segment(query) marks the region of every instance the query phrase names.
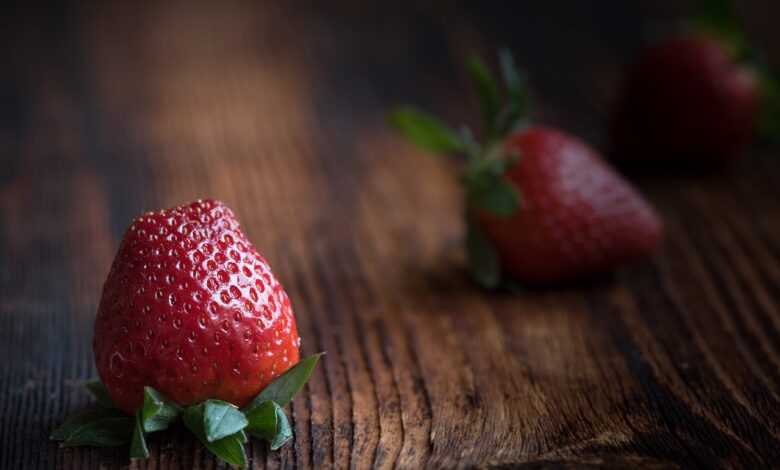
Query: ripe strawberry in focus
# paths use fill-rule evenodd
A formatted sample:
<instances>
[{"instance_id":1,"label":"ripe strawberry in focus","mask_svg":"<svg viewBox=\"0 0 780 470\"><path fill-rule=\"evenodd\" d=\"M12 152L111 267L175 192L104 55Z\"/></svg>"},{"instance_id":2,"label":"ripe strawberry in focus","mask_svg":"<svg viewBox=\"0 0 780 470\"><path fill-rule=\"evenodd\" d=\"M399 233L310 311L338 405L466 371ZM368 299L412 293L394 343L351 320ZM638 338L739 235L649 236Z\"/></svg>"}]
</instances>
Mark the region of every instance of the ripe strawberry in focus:
<instances>
[{"instance_id":1,"label":"ripe strawberry in focus","mask_svg":"<svg viewBox=\"0 0 780 470\"><path fill-rule=\"evenodd\" d=\"M644 51L638 63L631 71L613 126L615 158L625 161L663 161L685 165L713 165L736 159L743 155L754 136L759 116L761 93L759 78L754 69L736 61L723 42L701 34L667 40Z\"/></svg>"},{"instance_id":2,"label":"ripe strawberry in focus","mask_svg":"<svg viewBox=\"0 0 780 470\"><path fill-rule=\"evenodd\" d=\"M526 125L527 103L523 82L507 52L501 54L502 75L507 89L506 98L502 99L499 87L485 65L473 59L469 64L469 70L477 86L485 120L486 143L478 144L467 129L457 134L435 118L410 108L401 108L390 115L391 122L413 142L427 150L464 156L462 175L465 197L465 216L468 229L466 244L472 275L483 287L496 288L512 280L530 284L554 284L593 277L652 254L662 237L662 223L651 206L589 147L577 138L556 129Z\"/></svg>"},{"instance_id":3,"label":"ripe strawberry in focus","mask_svg":"<svg viewBox=\"0 0 780 470\"><path fill-rule=\"evenodd\" d=\"M115 405L127 413L134 413L143 402L144 386L152 387L180 405L189 405L209 399L220 399L241 407L276 378L298 362L300 342L290 301L265 260L245 237L231 210L219 201L204 200L174 208L145 214L134 221L125 235L105 283L96 321L93 347L99 375Z\"/></svg>"}]
</instances>

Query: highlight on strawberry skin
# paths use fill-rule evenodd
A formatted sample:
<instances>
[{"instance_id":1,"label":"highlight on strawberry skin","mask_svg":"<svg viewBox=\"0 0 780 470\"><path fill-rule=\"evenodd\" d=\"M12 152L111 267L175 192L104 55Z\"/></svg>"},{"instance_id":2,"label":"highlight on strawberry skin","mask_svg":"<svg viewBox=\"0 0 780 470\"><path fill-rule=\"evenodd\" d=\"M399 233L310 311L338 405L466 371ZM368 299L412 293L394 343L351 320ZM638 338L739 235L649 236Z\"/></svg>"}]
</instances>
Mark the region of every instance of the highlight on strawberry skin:
<instances>
[{"instance_id":1,"label":"highlight on strawberry skin","mask_svg":"<svg viewBox=\"0 0 780 470\"><path fill-rule=\"evenodd\" d=\"M561 130L531 123L528 115L529 102L525 80L507 51L501 51L499 59L504 86L503 90L486 65L475 57L468 62L467 69L475 84L480 100L483 118L482 141L478 142L467 127L457 132L435 117L409 106L400 107L389 114L389 122L409 140L426 151L451 155L458 166L464 194L464 217L467 229L465 244L472 276L482 287L491 288L512 285L515 281L528 284L547 285L581 280L597 276L650 256L658 247L663 237L663 223L653 207L625 180L608 165L597 152L580 139Z\"/></svg>"},{"instance_id":2,"label":"highlight on strawberry skin","mask_svg":"<svg viewBox=\"0 0 780 470\"><path fill-rule=\"evenodd\" d=\"M100 379L86 385L96 399L95 405L71 417L50 435L65 446L130 446L130 458L148 458L147 436L180 421L208 450L231 465L246 466L244 446L250 436L266 440L274 451L291 439L293 430L283 409L308 380L322 354L299 359L300 341L291 302L266 261L244 235L232 211L220 201L200 200L185 205L146 214L134 220L125 234L103 288L95 324L93 350Z\"/></svg>"}]
</instances>

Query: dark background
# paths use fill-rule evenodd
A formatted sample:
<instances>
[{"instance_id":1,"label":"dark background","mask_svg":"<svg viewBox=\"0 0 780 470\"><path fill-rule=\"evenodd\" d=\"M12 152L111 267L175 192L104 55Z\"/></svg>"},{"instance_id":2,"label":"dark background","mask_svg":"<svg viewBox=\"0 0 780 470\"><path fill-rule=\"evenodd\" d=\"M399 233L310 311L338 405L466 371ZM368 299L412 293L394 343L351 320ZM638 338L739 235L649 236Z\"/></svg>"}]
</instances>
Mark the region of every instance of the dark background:
<instances>
[{"instance_id":1,"label":"dark background","mask_svg":"<svg viewBox=\"0 0 780 470\"><path fill-rule=\"evenodd\" d=\"M543 466L771 467L780 462L780 288L780 197L775 147L758 142L745 159L721 172L701 176L638 178L639 185L667 222L667 246L652 262L622 271L605 284L495 297L477 290L465 277L460 253L459 192L446 164L414 150L386 127L383 116L393 104L412 102L458 122L476 123L478 112L460 63L472 52L493 59L497 46L509 46L530 77L536 119L579 135L600 149L606 149L606 126L624 72L642 44L668 31L693 8L681 1L547 1L515 2L75 2L4 6L0 30L3 62L0 71L0 468L112 468L126 465L126 450L61 449L46 439L49 429L89 400L82 383L95 375L91 354L92 323L103 280L125 227L139 213L205 196L222 199L234 208L250 238L269 260L294 301L305 354L327 349L328 358L290 410L296 431L294 443L275 455L256 442L249 449L254 467L396 466L405 468L516 465ZM750 37L772 65L780 65L779 2L756 0L737 4ZM145 468L212 468L215 461L183 432L152 438L153 456Z\"/></svg>"}]
</instances>

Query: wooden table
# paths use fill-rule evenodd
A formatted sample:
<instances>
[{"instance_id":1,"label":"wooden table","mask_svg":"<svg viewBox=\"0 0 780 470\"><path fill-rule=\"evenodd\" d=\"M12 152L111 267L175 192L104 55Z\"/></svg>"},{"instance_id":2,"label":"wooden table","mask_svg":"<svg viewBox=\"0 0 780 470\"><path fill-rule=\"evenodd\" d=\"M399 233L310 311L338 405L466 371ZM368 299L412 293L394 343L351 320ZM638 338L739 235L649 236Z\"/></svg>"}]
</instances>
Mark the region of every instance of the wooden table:
<instances>
[{"instance_id":1,"label":"wooden table","mask_svg":"<svg viewBox=\"0 0 780 470\"><path fill-rule=\"evenodd\" d=\"M222 199L234 208L251 239L271 263L293 300L305 353L327 350L325 361L290 409L295 428L294 443L273 454L258 442L248 447L253 468L380 468L601 466L770 467L780 463L780 164L773 151L758 149L729 172L701 177L648 177L637 183L665 216L669 239L653 261L623 270L612 279L592 285L497 296L476 289L464 274L458 189L447 162L423 155L386 128L383 114L395 102L413 102L460 121L474 122L477 112L459 64L469 51L488 53L508 43L531 74L538 120L568 128L600 146L621 68L641 41L641 17L669 18L677 14L678 2L585 2L550 0L517 6L396 3L322 2L315 6L286 2L217 2L105 3L14 10L4 16L4 68L0 80L0 469L126 467L127 450L61 449L46 438L52 426L89 401L82 382L96 375L91 352L92 325L103 281L125 227L136 214L205 196ZM213 458L183 431L151 438L152 459L132 466L154 469L214 468ZM780 38L767 23L780 9L767 0L744 5L746 16L766 44L780 51Z\"/></svg>"}]
</instances>

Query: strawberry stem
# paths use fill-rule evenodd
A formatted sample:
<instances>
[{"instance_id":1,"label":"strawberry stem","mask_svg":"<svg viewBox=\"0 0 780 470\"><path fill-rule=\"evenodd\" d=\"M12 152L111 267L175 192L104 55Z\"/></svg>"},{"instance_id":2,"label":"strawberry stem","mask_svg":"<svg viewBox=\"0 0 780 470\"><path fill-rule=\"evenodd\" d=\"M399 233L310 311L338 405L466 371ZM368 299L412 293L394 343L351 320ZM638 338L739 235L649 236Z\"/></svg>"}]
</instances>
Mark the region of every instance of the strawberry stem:
<instances>
[{"instance_id":1,"label":"strawberry stem","mask_svg":"<svg viewBox=\"0 0 780 470\"><path fill-rule=\"evenodd\" d=\"M479 58L471 57L466 63L466 69L474 84L479 97L483 120L483 142L479 142L468 127L463 126L455 139L451 130L439 120L418 111L411 112L409 107L396 108L389 116L389 121L410 141L425 150L442 153L454 153L465 155L466 159L460 178L464 188L466 209L464 215L467 227L466 248L473 277L480 286L493 289L502 285L500 268L496 251L489 239L478 229L477 210L499 217L511 217L520 206L520 192L505 176L506 171L517 162L518 156L507 152L504 141L507 135L516 131L527 122L529 103L524 77L520 74L509 51L505 49L499 52L500 69L504 88L502 89L488 67Z\"/></svg>"}]
</instances>

